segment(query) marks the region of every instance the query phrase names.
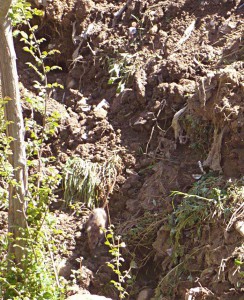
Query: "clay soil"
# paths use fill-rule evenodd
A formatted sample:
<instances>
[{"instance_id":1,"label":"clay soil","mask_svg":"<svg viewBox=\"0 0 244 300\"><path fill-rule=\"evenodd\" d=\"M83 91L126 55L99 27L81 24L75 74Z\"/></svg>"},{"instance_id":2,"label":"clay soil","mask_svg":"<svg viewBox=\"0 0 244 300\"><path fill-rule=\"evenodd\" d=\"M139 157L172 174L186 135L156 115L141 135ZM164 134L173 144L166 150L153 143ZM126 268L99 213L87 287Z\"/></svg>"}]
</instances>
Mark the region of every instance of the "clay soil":
<instances>
[{"instance_id":1,"label":"clay soil","mask_svg":"<svg viewBox=\"0 0 244 300\"><path fill-rule=\"evenodd\" d=\"M40 20L33 20L39 24L38 35L46 38L43 49L57 48L61 53L47 63L62 66L63 70L50 75L49 81L57 81L64 85L64 90L54 91L48 105L48 111L61 111L62 119L58 133L47 143L46 152L57 157L57 165L61 169L70 157L77 156L92 162L103 163L116 153L120 157L121 162L113 192L109 195L109 208L111 221L128 246L123 253L126 262L124 267L128 269L131 261L135 264L132 270L133 280L127 287L130 299L242 299L243 286L233 260L243 254L242 236L232 227L227 233L225 219L217 220L217 215L209 222L203 218L200 224L193 224L182 233L180 243L184 255L172 256L171 235L173 226L170 217L183 198L170 196L172 191L188 192L198 181L207 182L205 188L223 187L229 179L240 182L244 172L244 125L243 20L244 6L243 1L206 0L146 1L53 0L43 2L44 17ZM91 255L88 250L86 234L83 229L88 213L81 204L78 211L62 206L63 191L60 191L58 203L53 204L51 208L57 219L57 226L63 233L56 237L57 244L64 245L56 257L64 262L59 273L69 282L71 290L67 296L86 290L92 293L118 299L118 295L109 282L115 276L105 263L111 259L105 246L98 247L95 253ZM16 42L19 77L25 91L35 93L25 63L28 59L20 42ZM0 229L6 228L6 214L1 212ZM75 285L72 281L72 274L80 269L81 275ZM27 106L23 104L25 116L29 114ZM145 292L147 297L138 296L141 291ZM209 177L213 178L213 182L203 181ZM121 15L116 14L124 7Z\"/></svg>"}]
</instances>

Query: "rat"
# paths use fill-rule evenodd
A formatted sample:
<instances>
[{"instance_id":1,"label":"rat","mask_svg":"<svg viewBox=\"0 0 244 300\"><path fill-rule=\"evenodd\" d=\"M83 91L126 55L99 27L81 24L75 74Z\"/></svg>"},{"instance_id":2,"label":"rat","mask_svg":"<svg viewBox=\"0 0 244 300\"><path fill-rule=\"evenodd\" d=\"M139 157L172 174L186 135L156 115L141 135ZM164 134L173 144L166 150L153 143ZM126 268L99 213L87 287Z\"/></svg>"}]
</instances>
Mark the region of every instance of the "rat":
<instances>
[{"instance_id":1,"label":"rat","mask_svg":"<svg viewBox=\"0 0 244 300\"><path fill-rule=\"evenodd\" d=\"M88 220L86 224L86 230L88 238L88 245L91 252L93 252L97 246L101 243L104 237L104 233L103 229L105 229L107 224L107 214L104 208L96 208L92 210Z\"/></svg>"}]
</instances>

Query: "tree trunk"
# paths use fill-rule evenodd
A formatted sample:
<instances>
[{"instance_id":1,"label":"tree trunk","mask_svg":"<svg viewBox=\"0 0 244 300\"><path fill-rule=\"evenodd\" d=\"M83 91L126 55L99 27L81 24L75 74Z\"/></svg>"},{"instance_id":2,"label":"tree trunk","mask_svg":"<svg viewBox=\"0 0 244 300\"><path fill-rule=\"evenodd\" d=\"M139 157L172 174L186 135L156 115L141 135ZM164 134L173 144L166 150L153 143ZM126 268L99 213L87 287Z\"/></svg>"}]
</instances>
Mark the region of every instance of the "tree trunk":
<instances>
[{"instance_id":1,"label":"tree trunk","mask_svg":"<svg viewBox=\"0 0 244 300\"><path fill-rule=\"evenodd\" d=\"M27 223L25 218L26 206L26 202L25 198L27 190L27 175L26 156L24 138L24 126L21 106L16 63L16 56L13 41L11 23L7 16L8 11L11 4L11 0L0 0L0 65L2 92L2 98L10 99L5 106L5 118L9 123L7 126L7 136L14 138L10 145L12 153L9 157L9 159L14 171L13 181L16 183L10 183L9 188L9 203L8 228L10 233L12 233L12 239L9 244L9 256L13 261L22 267L21 261L24 253L24 248L25 243L21 238Z\"/></svg>"}]
</instances>

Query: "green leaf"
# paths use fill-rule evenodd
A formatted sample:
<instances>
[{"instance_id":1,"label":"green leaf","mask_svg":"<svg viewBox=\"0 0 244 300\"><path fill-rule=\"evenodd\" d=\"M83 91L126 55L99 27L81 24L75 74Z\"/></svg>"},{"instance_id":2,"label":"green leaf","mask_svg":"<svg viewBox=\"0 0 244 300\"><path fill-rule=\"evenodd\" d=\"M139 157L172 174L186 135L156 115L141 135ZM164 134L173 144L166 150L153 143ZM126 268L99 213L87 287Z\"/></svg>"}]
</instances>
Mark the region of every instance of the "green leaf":
<instances>
[{"instance_id":1,"label":"green leaf","mask_svg":"<svg viewBox=\"0 0 244 300\"><path fill-rule=\"evenodd\" d=\"M137 269L138 268L137 264L133 259L130 264L130 268L133 269Z\"/></svg>"},{"instance_id":2,"label":"green leaf","mask_svg":"<svg viewBox=\"0 0 244 300\"><path fill-rule=\"evenodd\" d=\"M46 73L50 72L51 68L49 66L45 66L45 71Z\"/></svg>"},{"instance_id":3,"label":"green leaf","mask_svg":"<svg viewBox=\"0 0 244 300\"><path fill-rule=\"evenodd\" d=\"M48 53L48 55L54 55L56 53L60 54L60 51L56 49L52 49L54 50L50 50Z\"/></svg>"},{"instance_id":4,"label":"green leaf","mask_svg":"<svg viewBox=\"0 0 244 300\"><path fill-rule=\"evenodd\" d=\"M34 8L33 13L33 15L40 16L38 17L44 16L44 11L40 10L36 8Z\"/></svg>"},{"instance_id":5,"label":"green leaf","mask_svg":"<svg viewBox=\"0 0 244 300\"><path fill-rule=\"evenodd\" d=\"M54 70L62 70L62 67L58 66L52 66L51 68L52 72Z\"/></svg>"},{"instance_id":6,"label":"green leaf","mask_svg":"<svg viewBox=\"0 0 244 300\"><path fill-rule=\"evenodd\" d=\"M29 31L33 32L37 30L38 29L38 25L35 25L29 29L31 30Z\"/></svg>"},{"instance_id":7,"label":"green leaf","mask_svg":"<svg viewBox=\"0 0 244 300\"><path fill-rule=\"evenodd\" d=\"M28 35L23 31L18 32L20 33L23 38L28 40Z\"/></svg>"},{"instance_id":8,"label":"green leaf","mask_svg":"<svg viewBox=\"0 0 244 300\"><path fill-rule=\"evenodd\" d=\"M112 239L113 237L113 235L111 234L107 234L106 237L108 239Z\"/></svg>"},{"instance_id":9,"label":"green leaf","mask_svg":"<svg viewBox=\"0 0 244 300\"><path fill-rule=\"evenodd\" d=\"M13 37L17 37L20 33L20 30L14 30L13 33Z\"/></svg>"},{"instance_id":10,"label":"green leaf","mask_svg":"<svg viewBox=\"0 0 244 300\"><path fill-rule=\"evenodd\" d=\"M114 69L113 69L117 77L119 77L120 71L120 65L118 64L114 64Z\"/></svg>"},{"instance_id":11,"label":"green leaf","mask_svg":"<svg viewBox=\"0 0 244 300\"><path fill-rule=\"evenodd\" d=\"M52 298L52 294L48 292L46 292L42 295L43 299L51 299Z\"/></svg>"},{"instance_id":12,"label":"green leaf","mask_svg":"<svg viewBox=\"0 0 244 300\"><path fill-rule=\"evenodd\" d=\"M118 85L117 91L118 93L122 93L124 91L125 87L125 83L123 83L120 81Z\"/></svg>"},{"instance_id":13,"label":"green leaf","mask_svg":"<svg viewBox=\"0 0 244 300\"><path fill-rule=\"evenodd\" d=\"M29 47L25 46L24 48L23 46L23 50L26 52L27 52L31 53L31 49L30 51Z\"/></svg>"},{"instance_id":14,"label":"green leaf","mask_svg":"<svg viewBox=\"0 0 244 300\"><path fill-rule=\"evenodd\" d=\"M234 263L235 261L235 265L240 266L242 266L244 263L244 262L238 259L235 259Z\"/></svg>"}]
</instances>

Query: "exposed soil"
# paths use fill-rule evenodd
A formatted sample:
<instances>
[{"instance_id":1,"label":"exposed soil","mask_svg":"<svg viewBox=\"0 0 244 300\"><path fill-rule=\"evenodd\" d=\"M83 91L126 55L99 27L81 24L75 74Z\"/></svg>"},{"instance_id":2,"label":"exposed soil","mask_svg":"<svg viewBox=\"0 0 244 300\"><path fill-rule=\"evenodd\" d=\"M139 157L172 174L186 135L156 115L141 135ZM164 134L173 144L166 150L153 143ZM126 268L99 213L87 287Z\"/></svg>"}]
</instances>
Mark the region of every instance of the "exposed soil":
<instances>
[{"instance_id":1,"label":"exposed soil","mask_svg":"<svg viewBox=\"0 0 244 300\"><path fill-rule=\"evenodd\" d=\"M224 220L200 223L201 232L198 236L198 226L193 225L180 237L185 257L174 260L171 254L170 234L168 216L182 200L180 197L172 198L171 191L188 192L201 176L212 174L216 180L208 187L223 186L228 178L239 180L244 173L244 123L243 20L244 6L243 1L206 0L202 1L181 0L177 1L143 1L54 0L44 2L45 17L41 20L38 35L46 37L43 47L59 49L61 53L47 63L62 65L63 71L50 75L50 81L62 83L66 89L53 92L47 111L59 110L63 118L58 133L48 142L46 151L56 157L60 170L69 157L77 155L93 162L106 162L115 152L121 159L121 166L118 171L116 184L109 198L109 206L111 221L129 246L123 253L128 265L133 253L138 268L134 271L135 281L128 291L131 299L243 299L243 287L234 264L234 259L243 255L243 238L232 226L227 233ZM64 262L59 273L69 281L73 270L81 270L81 277L75 288L88 290L92 293L118 299L116 292L108 283L115 276L105 263L110 260L106 246L100 245L91 256L83 228L88 215L83 208L78 212L63 208L59 203L52 207L57 219L57 228L64 232L56 237L57 244L63 245L58 257ZM29 59L22 50L19 42L16 46L20 81L23 85L22 94L31 93L30 71L26 72L25 62ZM0 214L0 231L7 226L5 214ZM117 65L120 71L109 85L109 80L116 75L112 70ZM124 5L126 9L118 18L116 14ZM29 113L27 104L23 104L25 116ZM138 223L149 229L140 232ZM177 278L176 269L181 273ZM120 83L124 89L119 91ZM184 270L180 268L184 261Z\"/></svg>"}]
</instances>

